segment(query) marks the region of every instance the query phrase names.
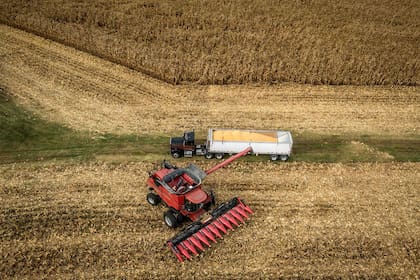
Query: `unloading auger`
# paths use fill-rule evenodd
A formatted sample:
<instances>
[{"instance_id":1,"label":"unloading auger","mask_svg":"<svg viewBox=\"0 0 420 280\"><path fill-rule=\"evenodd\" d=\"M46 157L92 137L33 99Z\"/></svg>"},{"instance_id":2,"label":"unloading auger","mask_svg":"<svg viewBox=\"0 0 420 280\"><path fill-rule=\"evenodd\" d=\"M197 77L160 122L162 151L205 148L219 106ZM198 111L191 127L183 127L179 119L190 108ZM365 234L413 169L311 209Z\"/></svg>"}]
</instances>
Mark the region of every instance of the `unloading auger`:
<instances>
[{"instance_id":1,"label":"unloading auger","mask_svg":"<svg viewBox=\"0 0 420 280\"><path fill-rule=\"evenodd\" d=\"M186 221L193 222L182 231L166 242L181 263L186 259L191 259L192 255L197 255L210 246L230 230L234 229L246 221L253 212L240 197L235 197L210 211L211 208L216 204L213 192L207 192L202 189L202 181L208 175L252 151L251 147L248 148L218 164L206 171L204 171L194 164L190 164L187 168L179 168L164 161L160 170L150 173L147 184L150 191L147 195L147 201L152 205L157 205L161 201L169 208L164 214L164 221L167 226L174 228Z\"/></svg>"}]
</instances>

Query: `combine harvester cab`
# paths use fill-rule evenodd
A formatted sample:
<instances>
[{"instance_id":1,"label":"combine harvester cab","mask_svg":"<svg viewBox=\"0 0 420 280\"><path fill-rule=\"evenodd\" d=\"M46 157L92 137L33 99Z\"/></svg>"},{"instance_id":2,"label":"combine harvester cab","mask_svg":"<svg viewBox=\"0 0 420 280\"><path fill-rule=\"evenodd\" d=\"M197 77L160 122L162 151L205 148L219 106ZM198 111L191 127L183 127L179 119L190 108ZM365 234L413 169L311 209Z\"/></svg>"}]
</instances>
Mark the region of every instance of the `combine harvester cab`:
<instances>
[{"instance_id":1,"label":"combine harvester cab","mask_svg":"<svg viewBox=\"0 0 420 280\"><path fill-rule=\"evenodd\" d=\"M245 222L253 212L240 198L236 197L227 202L223 203L209 213L211 206L215 205L215 198L212 192L208 193L202 189L202 181L206 176L227 165L238 158L244 156L252 151L252 147L247 147L246 149L205 171L196 166L191 164L186 168L178 168L166 162L163 163L163 168L157 171L150 173L147 184L150 191L147 195L147 201L152 205L157 205L161 200L170 209L164 213L164 220L167 226L174 228L184 221L188 220L193 222L181 232L166 242L167 244L175 254L179 261L183 261L186 259L191 259L192 255L197 255L208 247L224 234Z\"/></svg>"}]
</instances>

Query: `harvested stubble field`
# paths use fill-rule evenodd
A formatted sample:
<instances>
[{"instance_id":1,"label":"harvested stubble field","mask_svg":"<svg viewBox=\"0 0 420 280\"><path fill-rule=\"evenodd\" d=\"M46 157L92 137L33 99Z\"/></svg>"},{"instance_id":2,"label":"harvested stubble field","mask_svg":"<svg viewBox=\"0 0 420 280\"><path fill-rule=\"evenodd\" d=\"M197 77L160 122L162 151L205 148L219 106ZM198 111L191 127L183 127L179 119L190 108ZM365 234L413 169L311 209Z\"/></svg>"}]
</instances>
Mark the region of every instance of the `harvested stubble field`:
<instances>
[{"instance_id":1,"label":"harvested stubble field","mask_svg":"<svg viewBox=\"0 0 420 280\"><path fill-rule=\"evenodd\" d=\"M277 1L273 0L209 1L154 1L98 0L67 1L61 0L35 1L9 0L0 2L0 22L7 23L68 44L152 75L172 83L193 82L203 84L239 84L253 82L293 82L313 84L378 85L418 85L420 80L419 63L420 21L420 2L416 0L393 1L389 0L374 1L352 0Z\"/></svg>"},{"instance_id":2,"label":"harvested stubble field","mask_svg":"<svg viewBox=\"0 0 420 280\"><path fill-rule=\"evenodd\" d=\"M0 24L0 54L2 58L0 82L20 103L37 112L44 118L62 123L78 130L120 133L178 133L185 129L215 127L253 127L273 129L279 127L297 132L305 131L329 133L347 133L399 135L412 135L420 132L420 87L363 87L341 86L317 86L288 84L273 86L172 86L113 63Z\"/></svg>"},{"instance_id":3,"label":"harvested stubble field","mask_svg":"<svg viewBox=\"0 0 420 280\"><path fill-rule=\"evenodd\" d=\"M243 197L256 212L250 221L191 262L179 264L163 243L175 233L164 226L162 219L164 207L153 208L146 203L145 179L155 160L113 163L112 154L99 159L79 162L70 160L0 164L0 278L77 278L175 278L231 279L282 278L418 278L420 229L419 204L420 166L418 162L352 163L310 163L300 162L280 163L239 161L207 178L205 184L216 191L220 202L236 195ZM418 87L346 87L283 85L269 87L263 86L171 86L123 67L16 29L0 25L0 86L21 106L45 120L57 122L78 131L92 131L96 133L171 135L193 127L253 127L290 129L298 139L300 133L349 135L349 143L363 151L371 149L364 144L353 140L350 135L371 134L381 137L396 135L418 139L420 119L420 92ZM195 163L205 168L217 163L194 158ZM390 156L376 151L378 158Z\"/></svg>"},{"instance_id":4,"label":"harvested stubble field","mask_svg":"<svg viewBox=\"0 0 420 280\"><path fill-rule=\"evenodd\" d=\"M419 202L420 169L418 164L406 163L378 164L305 164L237 163L207 178L206 185L216 191L221 201L236 195L243 197L255 211L251 221L234 231L193 261L179 264L163 243L175 233L163 225L163 207L152 208L146 201L144 182L147 176L146 170L153 168L151 163L133 163L114 165L100 162L75 165L45 164L41 166L21 165L0 166L0 178L2 202L0 207L1 237L1 261L0 272L4 277L29 278L47 277L52 278L167 278L244 279L294 277L308 277L414 278L418 276L420 239ZM201 166L210 166L209 162L199 161Z\"/></svg>"}]
</instances>

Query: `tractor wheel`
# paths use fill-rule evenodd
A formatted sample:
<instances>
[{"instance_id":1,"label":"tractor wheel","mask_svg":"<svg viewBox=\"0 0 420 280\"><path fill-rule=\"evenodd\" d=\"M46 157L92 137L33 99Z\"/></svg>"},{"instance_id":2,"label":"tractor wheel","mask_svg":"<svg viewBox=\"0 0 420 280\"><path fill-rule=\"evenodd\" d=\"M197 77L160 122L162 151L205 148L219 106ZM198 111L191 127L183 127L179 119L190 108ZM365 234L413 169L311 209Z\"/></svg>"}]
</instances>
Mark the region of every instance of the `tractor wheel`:
<instances>
[{"instance_id":1,"label":"tractor wheel","mask_svg":"<svg viewBox=\"0 0 420 280\"><path fill-rule=\"evenodd\" d=\"M208 211L213 207L211 206L215 206L216 202L216 200L215 195L213 191L210 191L208 195L209 195L210 199L210 201L206 203L203 207L206 211Z\"/></svg>"},{"instance_id":2,"label":"tractor wheel","mask_svg":"<svg viewBox=\"0 0 420 280\"><path fill-rule=\"evenodd\" d=\"M160 197L157 195L151 192L147 194L147 199L148 203L154 206L158 205L160 201Z\"/></svg>"},{"instance_id":3,"label":"tractor wheel","mask_svg":"<svg viewBox=\"0 0 420 280\"><path fill-rule=\"evenodd\" d=\"M218 153L215 155L216 159L220 159L218 160L223 159L223 155L224 157L223 153Z\"/></svg>"},{"instance_id":4,"label":"tractor wheel","mask_svg":"<svg viewBox=\"0 0 420 280\"><path fill-rule=\"evenodd\" d=\"M164 220L166 225L171 228L176 228L178 225L178 221L177 217L174 212L175 211L169 210L164 213Z\"/></svg>"},{"instance_id":5,"label":"tractor wheel","mask_svg":"<svg viewBox=\"0 0 420 280\"><path fill-rule=\"evenodd\" d=\"M211 153L206 153L205 156L206 159L212 159L213 158L213 154Z\"/></svg>"},{"instance_id":6,"label":"tractor wheel","mask_svg":"<svg viewBox=\"0 0 420 280\"><path fill-rule=\"evenodd\" d=\"M177 220L178 224L182 224L184 222L188 220L188 218L180 213L179 213L177 217Z\"/></svg>"},{"instance_id":7,"label":"tractor wheel","mask_svg":"<svg viewBox=\"0 0 420 280\"><path fill-rule=\"evenodd\" d=\"M289 158L289 156L285 155L281 155L280 158L280 160L284 162L288 160Z\"/></svg>"},{"instance_id":8,"label":"tractor wheel","mask_svg":"<svg viewBox=\"0 0 420 280\"><path fill-rule=\"evenodd\" d=\"M211 201L211 205L214 206L216 205L216 197L214 192L213 191L212 189L210 192Z\"/></svg>"},{"instance_id":9,"label":"tractor wheel","mask_svg":"<svg viewBox=\"0 0 420 280\"><path fill-rule=\"evenodd\" d=\"M172 152L172 157L176 159L179 158L180 158L181 155L180 152L176 151L174 152Z\"/></svg>"},{"instance_id":10,"label":"tractor wheel","mask_svg":"<svg viewBox=\"0 0 420 280\"><path fill-rule=\"evenodd\" d=\"M271 155L270 157L271 161L275 161L278 160L278 155Z\"/></svg>"}]
</instances>

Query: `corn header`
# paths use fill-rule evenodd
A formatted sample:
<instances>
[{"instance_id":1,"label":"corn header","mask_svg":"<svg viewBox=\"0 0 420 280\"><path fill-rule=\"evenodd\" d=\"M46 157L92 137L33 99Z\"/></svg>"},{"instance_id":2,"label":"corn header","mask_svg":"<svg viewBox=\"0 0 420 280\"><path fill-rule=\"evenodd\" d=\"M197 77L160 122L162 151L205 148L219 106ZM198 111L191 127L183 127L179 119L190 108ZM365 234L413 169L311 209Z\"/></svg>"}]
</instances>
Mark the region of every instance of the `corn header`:
<instances>
[{"instance_id":1,"label":"corn header","mask_svg":"<svg viewBox=\"0 0 420 280\"><path fill-rule=\"evenodd\" d=\"M150 192L147 195L147 201L152 205L156 205L161 202L169 208L164 214L164 223L173 229L187 221L191 223L182 231L167 241L167 245L176 256L178 260L182 262L186 259L191 259L192 255L197 255L209 247L230 230L234 229L246 221L253 212L240 197L236 197L215 207L216 202L214 192L208 192L202 189L202 182L206 176L227 165L233 161L251 152L253 148L249 147L248 148L218 164L206 171L204 171L197 166L192 164L185 168L179 168L165 161L163 163L161 169L150 173L147 183Z\"/></svg>"}]
</instances>

